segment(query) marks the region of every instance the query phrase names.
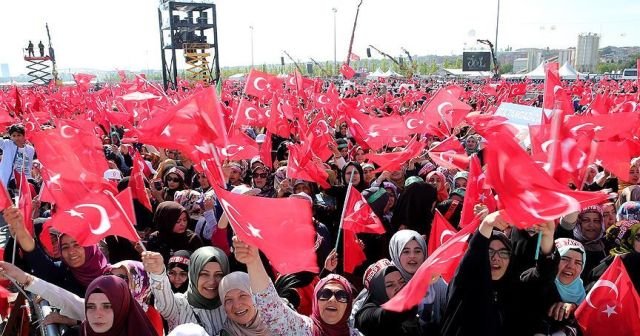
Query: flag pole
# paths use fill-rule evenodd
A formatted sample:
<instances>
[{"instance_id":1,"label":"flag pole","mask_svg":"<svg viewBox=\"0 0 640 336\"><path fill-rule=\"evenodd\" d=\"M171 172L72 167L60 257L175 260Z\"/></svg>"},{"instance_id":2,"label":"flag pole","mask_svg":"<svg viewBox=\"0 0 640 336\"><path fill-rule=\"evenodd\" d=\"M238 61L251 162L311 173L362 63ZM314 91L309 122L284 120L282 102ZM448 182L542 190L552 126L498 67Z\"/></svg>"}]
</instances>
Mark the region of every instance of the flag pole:
<instances>
[{"instance_id":1,"label":"flag pole","mask_svg":"<svg viewBox=\"0 0 640 336\"><path fill-rule=\"evenodd\" d=\"M145 253L147 251L145 247L142 243L142 240L137 231L135 228L133 223L124 209L121 204L110 191L105 190L104 193L111 198L111 199L118 207L118 208L125 218L135 234L138 239L138 241L140 245Z\"/></svg>"},{"instance_id":2,"label":"flag pole","mask_svg":"<svg viewBox=\"0 0 640 336\"><path fill-rule=\"evenodd\" d=\"M535 258L533 258L537 261L539 258L540 249L541 245L542 237L542 232L540 231L538 231L537 244L536 243Z\"/></svg>"},{"instance_id":3,"label":"flag pole","mask_svg":"<svg viewBox=\"0 0 640 336\"><path fill-rule=\"evenodd\" d=\"M18 244L17 239L14 234L13 250L12 251L12 264L16 265L15 264L15 260L17 251L17 246ZM19 209L20 191L20 186L19 188L18 186L16 195L14 197L15 206ZM16 186L18 181L17 176L15 176L15 170L13 170L14 174L14 179L16 182ZM22 179L21 178L20 184L27 181L22 181ZM23 220L23 226L26 219L25 217ZM25 214L25 216L29 215L31 214ZM24 157L23 159L23 165L24 163ZM26 156L26 151L25 154ZM25 175L20 175L23 176Z\"/></svg>"},{"instance_id":4,"label":"flag pole","mask_svg":"<svg viewBox=\"0 0 640 336\"><path fill-rule=\"evenodd\" d=\"M345 63L350 66L350 62L353 44L354 42L355 34L360 8L364 0L360 0L359 4L358 4L355 17L351 36L350 41L348 52Z\"/></svg>"},{"instance_id":5,"label":"flag pole","mask_svg":"<svg viewBox=\"0 0 640 336\"><path fill-rule=\"evenodd\" d=\"M343 207L341 216L337 235L336 244L334 249L337 251L344 220L344 216L346 211L347 202L349 198L351 191L353 175L356 173L354 172L353 172L350 177L344 204ZM346 169L345 167L345 171L346 173Z\"/></svg>"}]
</instances>

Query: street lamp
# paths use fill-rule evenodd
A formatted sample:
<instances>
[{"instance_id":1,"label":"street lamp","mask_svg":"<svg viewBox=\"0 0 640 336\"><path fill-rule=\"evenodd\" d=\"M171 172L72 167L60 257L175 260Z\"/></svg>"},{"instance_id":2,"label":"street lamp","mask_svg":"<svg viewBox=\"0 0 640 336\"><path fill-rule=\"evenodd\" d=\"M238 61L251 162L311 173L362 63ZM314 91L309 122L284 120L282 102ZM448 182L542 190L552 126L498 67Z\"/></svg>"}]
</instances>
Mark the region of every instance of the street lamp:
<instances>
[{"instance_id":1,"label":"street lamp","mask_svg":"<svg viewBox=\"0 0 640 336\"><path fill-rule=\"evenodd\" d=\"M499 24L500 6L500 0L498 0L497 3L497 10L496 27L495 40L494 45L496 54L498 51L498 32Z\"/></svg>"},{"instance_id":2,"label":"street lamp","mask_svg":"<svg viewBox=\"0 0 640 336\"><path fill-rule=\"evenodd\" d=\"M254 34L254 28L253 26L249 26L249 28L251 32L251 68L255 67L254 66L254 37L253 32Z\"/></svg>"},{"instance_id":3,"label":"street lamp","mask_svg":"<svg viewBox=\"0 0 640 336\"><path fill-rule=\"evenodd\" d=\"M332 8L333 14L334 36L334 69L337 69L337 45L336 23L336 18L337 8L333 7L335 8Z\"/></svg>"}]
</instances>

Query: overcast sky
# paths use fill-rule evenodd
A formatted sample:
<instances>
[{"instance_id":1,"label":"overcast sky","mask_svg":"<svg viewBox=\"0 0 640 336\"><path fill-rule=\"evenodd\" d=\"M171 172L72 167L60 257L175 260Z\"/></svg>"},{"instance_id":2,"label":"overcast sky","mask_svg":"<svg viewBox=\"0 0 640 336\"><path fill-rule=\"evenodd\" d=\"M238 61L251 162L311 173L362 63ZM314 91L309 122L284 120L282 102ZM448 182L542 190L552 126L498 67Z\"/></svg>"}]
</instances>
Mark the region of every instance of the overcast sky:
<instances>
[{"instance_id":1,"label":"overcast sky","mask_svg":"<svg viewBox=\"0 0 640 336\"><path fill-rule=\"evenodd\" d=\"M24 0L20 1L3 1L0 13L0 63L9 63L12 75L25 72L21 49L25 48L30 38L36 45L41 38L46 43L45 21L49 23L60 68L92 68L105 70L120 69L137 70L146 68L160 69L160 47L157 14L158 0ZM337 52L339 61L346 57L357 0L218 0L217 5L220 66L250 65L251 61L250 25L254 27L254 56L256 64L279 62L282 49L287 50L293 57L305 61L310 57L320 60L333 60L333 7L337 8ZM495 39L497 0L448 0L444 1L422 0L364 0L360 13L353 51L364 59L367 45L372 44L393 55L400 55L402 46L414 54L460 54L465 47L474 47L478 38ZM537 47L565 48L577 45L577 35L582 32L602 33L601 45L631 46L640 44L640 0L501 0L498 47Z\"/></svg>"}]
</instances>

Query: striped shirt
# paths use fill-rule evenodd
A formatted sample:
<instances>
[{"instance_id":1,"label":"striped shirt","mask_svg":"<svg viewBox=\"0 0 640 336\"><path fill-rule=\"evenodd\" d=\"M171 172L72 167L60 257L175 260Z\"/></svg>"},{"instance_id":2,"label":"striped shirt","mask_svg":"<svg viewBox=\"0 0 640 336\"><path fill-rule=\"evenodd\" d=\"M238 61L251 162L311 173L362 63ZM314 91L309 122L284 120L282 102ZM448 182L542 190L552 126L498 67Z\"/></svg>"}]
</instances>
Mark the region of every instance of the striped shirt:
<instances>
[{"instance_id":1,"label":"striped shirt","mask_svg":"<svg viewBox=\"0 0 640 336\"><path fill-rule=\"evenodd\" d=\"M223 306L211 310L192 307L188 302L186 294L182 293L173 293L171 289L169 280L166 274L158 275L148 273L150 278L152 291L155 297L155 307L158 311L168 322L169 332L179 325L187 323L193 323L201 325L209 335L216 335L222 330L223 325L227 318Z\"/></svg>"}]
</instances>

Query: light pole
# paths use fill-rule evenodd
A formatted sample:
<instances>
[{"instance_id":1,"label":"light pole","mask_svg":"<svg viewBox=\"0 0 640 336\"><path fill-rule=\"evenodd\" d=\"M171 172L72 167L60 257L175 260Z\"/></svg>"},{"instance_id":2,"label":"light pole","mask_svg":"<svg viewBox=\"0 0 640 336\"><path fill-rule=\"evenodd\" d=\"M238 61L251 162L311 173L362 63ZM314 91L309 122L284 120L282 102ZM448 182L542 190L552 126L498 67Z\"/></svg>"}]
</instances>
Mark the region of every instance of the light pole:
<instances>
[{"instance_id":1,"label":"light pole","mask_svg":"<svg viewBox=\"0 0 640 336\"><path fill-rule=\"evenodd\" d=\"M497 12L496 27L495 40L494 45L495 51L497 54L498 50L498 35L499 23L500 5L500 0L498 0L497 3Z\"/></svg>"},{"instance_id":2,"label":"light pole","mask_svg":"<svg viewBox=\"0 0 640 336\"><path fill-rule=\"evenodd\" d=\"M254 66L254 28L253 26L249 26L250 31L251 35L251 68L255 67Z\"/></svg>"},{"instance_id":3,"label":"light pole","mask_svg":"<svg viewBox=\"0 0 640 336\"><path fill-rule=\"evenodd\" d=\"M337 71L338 67L337 66L337 43L336 24L336 18L337 8L333 7L335 8L332 8L333 14L334 36L334 71Z\"/></svg>"}]
</instances>

